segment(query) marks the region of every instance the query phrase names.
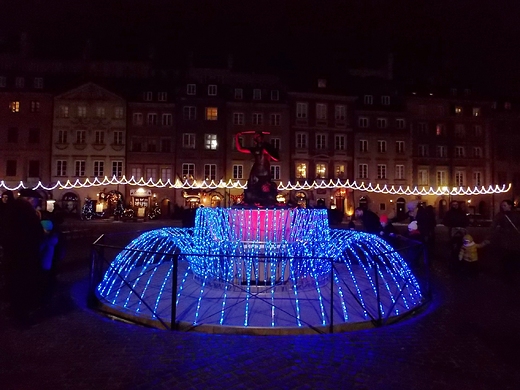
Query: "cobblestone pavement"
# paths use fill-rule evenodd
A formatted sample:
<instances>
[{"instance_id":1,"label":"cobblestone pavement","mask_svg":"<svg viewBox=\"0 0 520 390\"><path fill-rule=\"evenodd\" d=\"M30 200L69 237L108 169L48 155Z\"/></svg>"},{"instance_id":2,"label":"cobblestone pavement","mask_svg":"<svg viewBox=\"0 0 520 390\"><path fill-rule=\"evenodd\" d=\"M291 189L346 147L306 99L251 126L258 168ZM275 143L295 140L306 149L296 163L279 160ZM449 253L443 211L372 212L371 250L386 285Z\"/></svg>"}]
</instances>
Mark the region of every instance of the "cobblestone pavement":
<instances>
[{"instance_id":1,"label":"cobblestone pavement","mask_svg":"<svg viewBox=\"0 0 520 390\"><path fill-rule=\"evenodd\" d=\"M85 307L90 237L81 235L76 228L76 236L68 244L68 254L60 267L58 288L44 315L35 326L25 330L14 327L6 317L5 302L0 309L0 390L51 389L321 389L515 389L520 387L518 364L520 352L520 283L504 282L490 248L481 260L482 272L478 277L470 278L452 274L443 260L446 241L445 232L440 232L432 271L434 299L426 310L409 319L386 327L345 333L298 336L247 336L173 332L147 328L112 320L91 311ZM95 234L108 229L135 229L131 224L113 225L86 222Z\"/></svg>"}]
</instances>

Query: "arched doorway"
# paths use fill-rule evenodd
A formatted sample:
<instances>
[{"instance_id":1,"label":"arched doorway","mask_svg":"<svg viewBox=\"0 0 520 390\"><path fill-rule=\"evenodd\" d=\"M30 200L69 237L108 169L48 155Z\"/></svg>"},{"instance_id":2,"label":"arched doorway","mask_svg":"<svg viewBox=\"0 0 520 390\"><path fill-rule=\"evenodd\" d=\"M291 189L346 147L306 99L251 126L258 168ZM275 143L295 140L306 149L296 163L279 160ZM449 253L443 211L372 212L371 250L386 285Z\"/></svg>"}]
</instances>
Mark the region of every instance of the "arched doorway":
<instances>
[{"instance_id":1,"label":"arched doorway","mask_svg":"<svg viewBox=\"0 0 520 390\"><path fill-rule=\"evenodd\" d=\"M334 193L336 209L341 212L342 216L344 214L345 210L345 204L347 193L347 191L343 188L338 190Z\"/></svg>"},{"instance_id":2,"label":"arched doorway","mask_svg":"<svg viewBox=\"0 0 520 390\"><path fill-rule=\"evenodd\" d=\"M359 198L359 203L358 207L363 208L361 209L367 210L368 208L368 200L366 196L363 196Z\"/></svg>"},{"instance_id":3,"label":"arched doorway","mask_svg":"<svg viewBox=\"0 0 520 390\"><path fill-rule=\"evenodd\" d=\"M305 208L307 207L307 201L308 203L307 195L302 191L300 191L296 193L296 202L298 207Z\"/></svg>"}]
</instances>

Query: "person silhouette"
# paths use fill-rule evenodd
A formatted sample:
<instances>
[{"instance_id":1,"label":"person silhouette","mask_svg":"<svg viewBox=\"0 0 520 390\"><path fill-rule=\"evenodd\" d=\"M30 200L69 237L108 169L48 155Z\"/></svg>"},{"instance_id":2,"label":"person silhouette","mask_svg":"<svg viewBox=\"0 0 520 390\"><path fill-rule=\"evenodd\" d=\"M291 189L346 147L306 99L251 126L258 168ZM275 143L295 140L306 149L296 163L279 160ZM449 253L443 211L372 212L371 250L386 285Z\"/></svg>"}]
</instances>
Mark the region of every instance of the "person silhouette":
<instances>
[{"instance_id":1,"label":"person silhouette","mask_svg":"<svg viewBox=\"0 0 520 390\"><path fill-rule=\"evenodd\" d=\"M235 139L236 149L242 153L252 154L254 157L254 162L252 166L247 184L247 188L244 192L244 197L243 204L251 206L271 206L276 204L276 194L277 196L276 184L272 182L272 178L270 166L270 160L279 161L278 150L269 143L264 141L264 134L270 134L267 132L253 131L237 132ZM244 147L241 145L239 137L245 134L254 134L253 138L255 145L249 148Z\"/></svg>"}]
</instances>

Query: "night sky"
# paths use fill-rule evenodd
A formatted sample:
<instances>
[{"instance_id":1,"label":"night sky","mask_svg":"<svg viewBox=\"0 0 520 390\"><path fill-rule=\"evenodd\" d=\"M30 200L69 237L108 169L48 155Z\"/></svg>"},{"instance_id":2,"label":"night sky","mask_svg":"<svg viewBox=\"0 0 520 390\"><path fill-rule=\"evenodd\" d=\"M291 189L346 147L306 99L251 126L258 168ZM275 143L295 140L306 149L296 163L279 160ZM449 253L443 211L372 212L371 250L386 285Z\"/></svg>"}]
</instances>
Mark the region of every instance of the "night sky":
<instances>
[{"instance_id":1,"label":"night sky","mask_svg":"<svg viewBox=\"0 0 520 390\"><path fill-rule=\"evenodd\" d=\"M389 53L394 53L396 75L403 80L454 83L474 87L491 88L499 93L510 94L520 90L520 22L520 1L462 0L357 0L301 0L231 1L205 0L122 0L118 1L102 0L87 1L73 0L4 0L0 20L0 50L13 50L21 31L28 31L36 54L41 56L62 57L80 57L87 38L92 41L93 58L128 59L145 59L153 46L157 58L177 65L185 63L186 53L193 51L196 66L225 66L227 54L233 53L236 67L258 71L278 70L283 73L306 69L322 69L328 72L339 72L349 67L378 67L384 64Z\"/></svg>"}]
</instances>

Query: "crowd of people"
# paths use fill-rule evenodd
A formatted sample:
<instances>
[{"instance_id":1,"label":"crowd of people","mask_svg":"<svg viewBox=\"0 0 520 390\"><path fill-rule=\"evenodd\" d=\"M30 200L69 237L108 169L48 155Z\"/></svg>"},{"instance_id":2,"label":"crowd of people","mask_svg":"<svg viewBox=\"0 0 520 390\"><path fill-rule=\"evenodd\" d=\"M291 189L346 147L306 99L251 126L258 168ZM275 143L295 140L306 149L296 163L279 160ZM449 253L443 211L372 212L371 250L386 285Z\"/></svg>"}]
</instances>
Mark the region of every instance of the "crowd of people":
<instances>
[{"instance_id":1,"label":"crowd of people","mask_svg":"<svg viewBox=\"0 0 520 390\"><path fill-rule=\"evenodd\" d=\"M520 213L514 207L514 203L507 199L501 202L500 211L496 214L484 240L479 243L475 242L473 238L468 231L469 219L457 200L450 203L450 208L440 221L448 230L450 248L448 262L451 269L469 275L475 275L479 273L478 259L480 250L488 245L492 246L494 256L499 262L505 278L510 278L520 273ZM376 234L391 242L394 237L402 236L423 243L430 249L434 248L435 242L437 219L433 205L425 206L418 202L412 202L408 208L406 223L408 224L406 231L399 234L386 214L379 216L369 209L358 207L355 212L355 217L361 224L361 229L369 233ZM355 223L350 223L349 228L356 229Z\"/></svg>"},{"instance_id":2,"label":"crowd of people","mask_svg":"<svg viewBox=\"0 0 520 390\"><path fill-rule=\"evenodd\" d=\"M2 271L5 284L10 313L13 320L21 325L29 325L34 322L39 310L52 293L55 279L56 264L63 255L63 242L61 238L60 227L62 220L58 212L50 212L41 208L41 196L37 191L29 189L22 189L16 198L11 190L3 192L0 204L0 245L2 249Z\"/></svg>"}]
</instances>

